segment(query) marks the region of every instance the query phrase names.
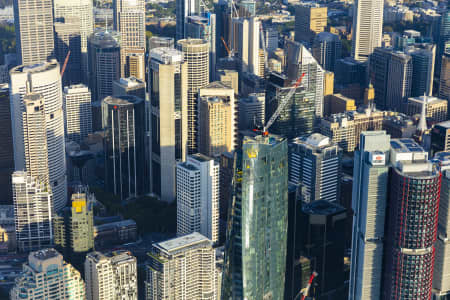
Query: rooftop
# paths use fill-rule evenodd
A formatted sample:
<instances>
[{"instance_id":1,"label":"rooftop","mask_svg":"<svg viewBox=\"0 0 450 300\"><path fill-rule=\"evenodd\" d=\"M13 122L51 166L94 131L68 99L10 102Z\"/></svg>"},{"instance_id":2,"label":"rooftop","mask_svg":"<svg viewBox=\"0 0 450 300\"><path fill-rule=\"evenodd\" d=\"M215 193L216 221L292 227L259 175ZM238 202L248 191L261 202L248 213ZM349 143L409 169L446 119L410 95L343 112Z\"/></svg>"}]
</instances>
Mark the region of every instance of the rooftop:
<instances>
[{"instance_id":1,"label":"rooftop","mask_svg":"<svg viewBox=\"0 0 450 300\"><path fill-rule=\"evenodd\" d=\"M165 64L167 64L178 63L183 62L183 52L180 51L176 49L167 47L159 47L161 48L157 48L151 49L150 54L151 59L153 59Z\"/></svg>"},{"instance_id":2,"label":"rooftop","mask_svg":"<svg viewBox=\"0 0 450 300\"><path fill-rule=\"evenodd\" d=\"M307 214L314 215L329 215L339 213L345 213L346 209L340 205L323 200L317 200L319 201L314 201L308 204L304 204L302 208L303 212Z\"/></svg>"},{"instance_id":3,"label":"rooftop","mask_svg":"<svg viewBox=\"0 0 450 300\"><path fill-rule=\"evenodd\" d=\"M120 33L111 30L107 30L103 28L97 28L93 34L89 37L89 42L94 44L101 48L109 48L120 47Z\"/></svg>"},{"instance_id":4,"label":"rooftop","mask_svg":"<svg viewBox=\"0 0 450 300\"><path fill-rule=\"evenodd\" d=\"M29 65L20 65L10 70L10 74L19 73L39 73L58 68L59 71L59 65L56 59L53 59L47 62L43 62L35 64Z\"/></svg>"},{"instance_id":5,"label":"rooftop","mask_svg":"<svg viewBox=\"0 0 450 300\"><path fill-rule=\"evenodd\" d=\"M45 260L56 257L60 255L56 250L52 248L47 248L49 249L45 249L30 253L30 257L31 255L34 257L39 260Z\"/></svg>"},{"instance_id":6,"label":"rooftop","mask_svg":"<svg viewBox=\"0 0 450 300\"><path fill-rule=\"evenodd\" d=\"M135 96L129 95L124 95L122 96L109 96L103 99L104 103L108 104L109 105L124 105L122 106L129 105L137 104L144 101L140 98Z\"/></svg>"},{"instance_id":7,"label":"rooftop","mask_svg":"<svg viewBox=\"0 0 450 300\"><path fill-rule=\"evenodd\" d=\"M127 87L133 87L145 85L145 82L135 77L128 77L126 78L120 78L117 82L121 85Z\"/></svg>"},{"instance_id":8,"label":"rooftop","mask_svg":"<svg viewBox=\"0 0 450 300\"><path fill-rule=\"evenodd\" d=\"M183 248L191 246L197 244L206 242L211 243L211 241L207 238L199 233L195 232L194 233L187 235L179 237L162 242L156 243L154 246L166 252L171 252L175 251L180 250Z\"/></svg>"}]
</instances>

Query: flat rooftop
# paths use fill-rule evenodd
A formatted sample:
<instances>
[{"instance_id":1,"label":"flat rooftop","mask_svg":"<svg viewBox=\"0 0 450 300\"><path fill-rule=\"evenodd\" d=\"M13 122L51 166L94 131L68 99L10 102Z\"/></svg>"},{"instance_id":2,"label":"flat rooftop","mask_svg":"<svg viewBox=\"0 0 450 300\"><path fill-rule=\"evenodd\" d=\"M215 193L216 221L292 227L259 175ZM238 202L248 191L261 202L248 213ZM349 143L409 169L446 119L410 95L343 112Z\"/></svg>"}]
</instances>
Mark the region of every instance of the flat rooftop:
<instances>
[{"instance_id":1,"label":"flat rooftop","mask_svg":"<svg viewBox=\"0 0 450 300\"><path fill-rule=\"evenodd\" d=\"M194 233L187 235L179 237L162 242L156 243L154 246L166 252L172 252L187 247L197 244L207 242L211 243L211 241L207 238L199 233L195 232Z\"/></svg>"}]
</instances>

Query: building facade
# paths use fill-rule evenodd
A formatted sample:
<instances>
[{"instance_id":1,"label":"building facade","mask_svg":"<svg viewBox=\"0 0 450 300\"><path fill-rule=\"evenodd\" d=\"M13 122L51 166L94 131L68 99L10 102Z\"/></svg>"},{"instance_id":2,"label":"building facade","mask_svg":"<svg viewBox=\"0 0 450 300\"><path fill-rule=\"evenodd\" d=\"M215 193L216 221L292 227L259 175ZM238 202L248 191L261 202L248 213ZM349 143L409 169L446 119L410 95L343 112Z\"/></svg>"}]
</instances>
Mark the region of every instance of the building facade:
<instances>
[{"instance_id":1,"label":"building facade","mask_svg":"<svg viewBox=\"0 0 450 300\"><path fill-rule=\"evenodd\" d=\"M64 105L66 137L68 141L74 141L80 144L88 135L92 133L92 120L91 97L91 93L87 86L83 84L65 86L63 95Z\"/></svg>"},{"instance_id":2,"label":"building facade","mask_svg":"<svg viewBox=\"0 0 450 300\"><path fill-rule=\"evenodd\" d=\"M12 204L12 199L11 176L14 169L14 157L13 142L12 131L11 112L9 88L8 84L0 85L0 135L2 138L2 145L0 148L0 186L3 191L3 196L0 202L2 204Z\"/></svg>"},{"instance_id":3,"label":"building facade","mask_svg":"<svg viewBox=\"0 0 450 300\"><path fill-rule=\"evenodd\" d=\"M60 72L60 67L56 60L30 66L19 66L14 68L10 71L11 81L10 91L11 93L11 111L13 130L14 154L15 170L26 170L26 155L23 140L24 142L22 117L23 97L29 92L41 94L44 97L45 119L47 138L49 183L49 187L53 195L53 208L57 211L64 207L67 201L67 187L64 124L63 99Z\"/></svg>"},{"instance_id":4,"label":"building facade","mask_svg":"<svg viewBox=\"0 0 450 300\"><path fill-rule=\"evenodd\" d=\"M159 196L162 201L173 202L176 198L175 170L177 162L185 161L187 155L188 127L188 83L187 66L183 58L183 53L172 48L155 48L150 51L149 84L150 108L150 119L149 126L151 134L150 150L151 156L151 192Z\"/></svg>"},{"instance_id":5,"label":"building facade","mask_svg":"<svg viewBox=\"0 0 450 300\"><path fill-rule=\"evenodd\" d=\"M125 96L111 97L105 98L102 102L102 108L103 128L105 135L104 141L105 161L105 183L108 190L119 196L122 201L131 198L145 194L146 188L144 174L146 166L145 161L144 132L145 134L145 106L143 100L134 96Z\"/></svg>"},{"instance_id":6,"label":"building facade","mask_svg":"<svg viewBox=\"0 0 450 300\"><path fill-rule=\"evenodd\" d=\"M86 296L84 282L79 272L70 264L64 261L62 255L52 248L47 248L35 252L31 252L28 257L28 262L24 264L22 274L17 278L13 287L10 293L10 300L21 300L19 299L32 300L42 298L55 300L60 299L65 299L84 300Z\"/></svg>"},{"instance_id":7,"label":"building facade","mask_svg":"<svg viewBox=\"0 0 450 300\"><path fill-rule=\"evenodd\" d=\"M296 7L295 16L295 41L300 42L312 43L315 36L321 32L325 31L327 24L327 7L323 6L322 8L319 4L311 3L304 3Z\"/></svg>"},{"instance_id":8,"label":"building facade","mask_svg":"<svg viewBox=\"0 0 450 300\"><path fill-rule=\"evenodd\" d=\"M214 243L217 243L219 238L219 195L220 191L219 172L219 164L211 158L201 154L189 155L186 162L180 163L177 166L177 235L180 236L192 233L197 232L205 236Z\"/></svg>"},{"instance_id":9,"label":"building facade","mask_svg":"<svg viewBox=\"0 0 450 300\"><path fill-rule=\"evenodd\" d=\"M314 57L323 69L333 72L335 71L336 61L341 58L342 45L339 36L328 32L322 32L317 34L313 42L312 49L312 53Z\"/></svg>"}]
</instances>

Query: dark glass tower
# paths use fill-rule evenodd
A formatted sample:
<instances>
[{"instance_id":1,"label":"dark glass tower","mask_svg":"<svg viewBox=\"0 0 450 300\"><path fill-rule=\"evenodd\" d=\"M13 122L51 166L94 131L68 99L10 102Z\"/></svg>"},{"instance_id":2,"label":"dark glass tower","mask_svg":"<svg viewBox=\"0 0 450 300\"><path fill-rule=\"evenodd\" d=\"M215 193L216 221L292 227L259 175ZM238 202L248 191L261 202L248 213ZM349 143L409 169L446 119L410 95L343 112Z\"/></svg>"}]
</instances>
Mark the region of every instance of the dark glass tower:
<instances>
[{"instance_id":1,"label":"dark glass tower","mask_svg":"<svg viewBox=\"0 0 450 300\"><path fill-rule=\"evenodd\" d=\"M102 102L102 122L105 135L104 143L105 159L105 168L106 188L124 200L141 195L145 192L144 178L145 164L144 134L145 130L145 106L143 100L134 96L124 96L114 97L108 96Z\"/></svg>"},{"instance_id":2,"label":"dark glass tower","mask_svg":"<svg viewBox=\"0 0 450 300\"><path fill-rule=\"evenodd\" d=\"M242 163L237 164L234 183L235 187L228 230L226 250L224 282L222 299L283 299L284 293L286 253L287 245L288 197L287 144L286 140L274 135L268 136L244 137L242 152Z\"/></svg>"}]
</instances>

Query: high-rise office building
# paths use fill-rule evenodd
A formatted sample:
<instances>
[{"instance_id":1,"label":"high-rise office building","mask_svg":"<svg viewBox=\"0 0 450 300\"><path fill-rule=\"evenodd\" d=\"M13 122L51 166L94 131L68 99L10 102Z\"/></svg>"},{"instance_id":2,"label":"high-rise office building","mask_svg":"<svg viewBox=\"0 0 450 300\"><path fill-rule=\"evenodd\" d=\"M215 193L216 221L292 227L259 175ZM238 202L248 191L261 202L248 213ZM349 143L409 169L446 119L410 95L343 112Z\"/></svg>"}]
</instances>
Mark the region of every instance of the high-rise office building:
<instances>
[{"instance_id":1,"label":"high-rise office building","mask_svg":"<svg viewBox=\"0 0 450 300\"><path fill-rule=\"evenodd\" d=\"M64 125L63 99L60 72L60 67L56 60L52 61L30 66L19 66L14 68L10 71L11 81L10 91L11 91L11 111L13 130L14 154L15 170L26 170L26 160L23 139L23 124L21 123L22 117L23 97L27 92L39 93L43 95L46 118L48 162L50 187L53 197L54 210L58 211L65 206L67 199L67 188Z\"/></svg>"},{"instance_id":2,"label":"high-rise office building","mask_svg":"<svg viewBox=\"0 0 450 300\"><path fill-rule=\"evenodd\" d=\"M0 148L0 188L3 192L3 196L0 202L2 204L12 204L12 199L11 176L14 169L14 156L13 143L11 119L11 111L9 89L9 84L0 84L0 138L2 141L2 145Z\"/></svg>"},{"instance_id":3,"label":"high-rise office building","mask_svg":"<svg viewBox=\"0 0 450 300\"><path fill-rule=\"evenodd\" d=\"M288 79L293 83L304 74L305 74L302 81L301 86L308 93L313 93L314 97L308 98L313 100L315 108L315 116L319 117L323 117L324 79L324 71L317 61L304 45L296 42L288 41L287 44L287 71Z\"/></svg>"},{"instance_id":4,"label":"high-rise office building","mask_svg":"<svg viewBox=\"0 0 450 300\"><path fill-rule=\"evenodd\" d=\"M40 182L33 177L22 171L15 171L12 176L12 188L13 197L17 246L19 251L24 252L41 249L45 247L49 247L53 242L52 217L52 196L46 184Z\"/></svg>"},{"instance_id":5,"label":"high-rise office building","mask_svg":"<svg viewBox=\"0 0 450 300\"><path fill-rule=\"evenodd\" d=\"M314 57L323 69L334 72L335 71L336 61L341 58L341 51L342 45L339 36L328 32L322 32L315 36L312 47L312 53Z\"/></svg>"},{"instance_id":6,"label":"high-rise office building","mask_svg":"<svg viewBox=\"0 0 450 300\"><path fill-rule=\"evenodd\" d=\"M70 259L70 261L78 267L83 264L86 254L94 249L94 203L93 194L86 193L73 193L71 199L71 207L64 208L53 220L54 224L53 228L54 232L54 243L61 248L63 254Z\"/></svg>"},{"instance_id":7,"label":"high-rise office building","mask_svg":"<svg viewBox=\"0 0 450 300\"><path fill-rule=\"evenodd\" d=\"M209 68L210 81L213 81L216 69L216 15L209 12L203 15L193 15L186 17L185 32L185 38L189 38L202 39L208 41L210 54L209 58L209 62L210 70Z\"/></svg>"},{"instance_id":8,"label":"high-rise office building","mask_svg":"<svg viewBox=\"0 0 450 300\"><path fill-rule=\"evenodd\" d=\"M155 48L150 51L149 78L150 113L150 124L151 140L150 144L151 162L151 192L159 196L161 200L171 202L175 200L176 196L175 168L177 163L185 160L187 153L188 123L188 70L183 58L183 53L172 48Z\"/></svg>"},{"instance_id":9,"label":"high-rise office building","mask_svg":"<svg viewBox=\"0 0 450 300\"><path fill-rule=\"evenodd\" d=\"M145 81L139 79L135 77L130 77L126 78L121 78L118 80L113 81L113 96L121 96L132 95L140 98L144 100L146 100L146 86Z\"/></svg>"},{"instance_id":10,"label":"high-rise office building","mask_svg":"<svg viewBox=\"0 0 450 300\"><path fill-rule=\"evenodd\" d=\"M88 69L89 86L93 95L93 101L100 101L107 96L111 96L113 91L112 88L113 81L119 79L121 67L120 62L121 56L120 35L118 32L102 29L98 29L88 37Z\"/></svg>"},{"instance_id":11,"label":"high-rise office building","mask_svg":"<svg viewBox=\"0 0 450 300\"><path fill-rule=\"evenodd\" d=\"M432 44L418 44L413 46L407 47L405 52L412 57L412 70L411 96L416 97L422 96L425 94L432 97L433 90L434 68L436 53L436 45Z\"/></svg>"},{"instance_id":12,"label":"high-rise office building","mask_svg":"<svg viewBox=\"0 0 450 300\"><path fill-rule=\"evenodd\" d=\"M274 135L267 136L243 137L242 161L238 158L235 173L235 188L232 199L232 217L229 221L225 259L224 285L222 291L223 299L282 299L284 294L285 269L287 242L288 174L287 165L288 161L287 140Z\"/></svg>"},{"instance_id":13,"label":"high-rise office building","mask_svg":"<svg viewBox=\"0 0 450 300\"><path fill-rule=\"evenodd\" d=\"M450 101L450 49L449 51L445 53L442 57L441 69L440 72L439 93L439 98L444 99L446 99Z\"/></svg>"},{"instance_id":14,"label":"high-rise office building","mask_svg":"<svg viewBox=\"0 0 450 300\"><path fill-rule=\"evenodd\" d=\"M147 274L145 284L145 300L152 300L175 299L202 299L215 300L217 295L215 253L211 240L196 232L191 234L165 241L153 244L152 250L148 253L149 257L146 269Z\"/></svg>"},{"instance_id":15,"label":"high-rise office building","mask_svg":"<svg viewBox=\"0 0 450 300\"><path fill-rule=\"evenodd\" d=\"M263 31L264 35L264 39L266 46L266 50L270 53L274 51L278 48L279 44L279 33L277 27L272 25L273 26L264 26L264 30Z\"/></svg>"},{"instance_id":16,"label":"high-rise office building","mask_svg":"<svg viewBox=\"0 0 450 300\"><path fill-rule=\"evenodd\" d=\"M246 98L239 98L239 120L238 122L240 130L251 130L256 128L265 124L265 93L255 93L250 95Z\"/></svg>"},{"instance_id":17,"label":"high-rise office building","mask_svg":"<svg viewBox=\"0 0 450 300\"><path fill-rule=\"evenodd\" d=\"M400 52L396 52L389 48L376 48L370 58L370 78L375 90L375 102L378 108L402 112L404 111L406 101L411 93L413 66L411 56Z\"/></svg>"},{"instance_id":18,"label":"high-rise office building","mask_svg":"<svg viewBox=\"0 0 450 300\"><path fill-rule=\"evenodd\" d=\"M439 206L439 211L437 237L435 245L436 249L435 258L435 265L433 277L433 294L435 298L444 300L450 296L450 242L449 238L450 232L450 176L449 172L450 168L450 152L442 152L435 155L434 158L438 160L442 174L441 181L442 179Z\"/></svg>"},{"instance_id":19,"label":"high-rise office building","mask_svg":"<svg viewBox=\"0 0 450 300\"><path fill-rule=\"evenodd\" d=\"M298 235L296 243L297 249L303 256L309 260L311 269L320 271L314 281L314 288L309 295L317 299L342 299L346 296L344 283L345 279L344 270L345 236L345 229L347 213L344 207L336 203L332 203L323 200L319 200L308 204L302 204L300 212L297 212L297 225Z\"/></svg>"},{"instance_id":20,"label":"high-rise office building","mask_svg":"<svg viewBox=\"0 0 450 300\"><path fill-rule=\"evenodd\" d=\"M63 95L64 105L66 137L68 141L74 141L80 144L92 131L92 120L91 97L91 93L87 86L83 84L65 86Z\"/></svg>"},{"instance_id":21,"label":"high-rise office building","mask_svg":"<svg viewBox=\"0 0 450 300\"><path fill-rule=\"evenodd\" d=\"M79 17L70 16L58 19L54 24L55 36L55 56L61 66L63 66L68 55L67 65L62 78L63 86L65 86L82 82L82 63L81 40L81 26Z\"/></svg>"},{"instance_id":22,"label":"high-rise office building","mask_svg":"<svg viewBox=\"0 0 450 300\"><path fill-rule=\"evenodd\" d=\"M107 299L119 299L138 300L137 271L137 260L129 251L115 251L107 253L92 252L87 255L85 260L84 267L86 286L86 295L88 300Z\"/></svg>"},{"instance_id":23,"label":"high-rise office building","mask_svg":"<svg viewBox=\"0 0 450 300\"><path fill-rule=\"evenodd\" d=\"M13 0L14 12L14 21L15 27L17 60L18 64L29 65L45 62L54 56L54 44L53 11L53 0Z\"/></svg>"},{"instance_id":24,"label":"high-rise office building","mask_svg":"<svg viewBox=\"0 0 450 300\"><path fill-rule=\"evenodd\" d=\"M84 300L86 295L84 282L79 272L70 264L63 260L63 256L54 249L49 248L31 252L28 257L28 262L23 265L23 271L17 279L10 293L10 299L15 300L19 300L24 299L29 300L42 298L43 299L63 299Z\"/></svg>"},{"instance_id":25,"label":"high-rise office building","mask_svg":"<svg viewBox=\"0 0 450 300\"><path fill-rule=\"evenodd\" d=\"M23 109L21 122L23 127L23 141L25 157L25 169L29 175L45 185L49 185L49 170L48 151L47 138L46 117L44 103L45 100L41 94L33 93L29 93L24 96L23 101Z\"/></svg>"},{"instance_id":26,"label":"high-rise office building","mask_svg":"<svg viewBox=\"0 0 450 300\"><path fill-rule=\"evenodd\" d=\"M204 5L202 1L198 0L176 0L176 41L186 38L186 17L193 15L201 15L204 11Z\"/></svg>"},{"instance_id":27,"label":"high-rise office building","mask_svg":"<svg viewBox=\"0 0 450 300\"><path fill-rule=\"evenodd\" d=\"M53 0L54 8L55 19L61 18L72 17L78 17L80 21L80 27L79 27L81 38L81 54L83 82L88 84L88 76L87 78L88 70L88 39L90 35L94 32L94 21L93 2L89 0Z\"/></svg>"},{"instance_id":28,"label":"high-rise office building","mask_svg":"<svg viewBox=\"0 0 450 300\"><path fill-rule=\"evenodd\" d=\"M304 3L296 7L295 16L295 41L300 42L312 43L313 39L319 33L325 31L327 24L327 7L314 3Z\"/></svg>"},{"instance_id":29,"label":"high-rise office building","mask_svg":"<svg viewBox=\"0 0 450 300\"><path fill-rule=\"evenodd\" d=\"M145 53L146 47L145 24L145 0L139 0L129 1L127 0L113 0L114 16L114 29L120 33L121 53L121 77L128 77L133 76L142 80L145 80Z\"/></svg>"},{"instance_id":30,"label":"high-rise office building","mask_svg":"<svg viewBox=\"0 0 450 300\"><path fill-rule=\"evenodd\" d=\"M444 151L446 152L450 151L450 121L444 121L446 122L439 123L435 125L431 131L431 154L433 155L437 153L438 152Z\"/></svg>"},{"instance_id":31,"label":"high-rise office building","mask_svg":"<svg viewBox=\"0 0 450 300\"><path fill-rule=\"evenodd\" d=\"M199 89L205 86L209 83L209 46L208 42L201 39L184 39L178 41L177 44L178 49L183 52L185 62L187 66L187 87L188 91L187 98L187 124L188 136L187 145L189 154L197 153L197 129L198 115L197 111L198 103L198 95Z\"/></svg>"},{"instance_id":32,"label":"high-rise office building","mask_svg":"<svg viewBox=\"0 0 450 300\"><path fill-rule=\"evenodd\" d=\"M340 167L342 151L337 144L330 142L329 138L318 133L295 139L289 144L289 183L302 186L302 197L304 202L312 202L322 200L338 203L340 198Z\"/></svg>"},{"instance_id":33,"label":"high-rise office building","mask_svg":"<svg viewBox=\"0 0 450 300\"><path fill-rule=\"evenodd\" d=\"M443 99L435 98L437 97L423 96L416 97L409 97L406 106L406 114L412 116L417 114L421 114L424 104L425 106L426 112L425 116L431 120L436 123L445 121L448 119L447 115L448 105L448 101Z\"/></svg>"},{"instance_id":34,"label":"high-rise office building","mask_svg":"<svg viewBox=\"0 0 450 300\"><path fill-rule=\"evenodd\" d=\"M382 299L388 300L408 299L431 299L432 285L435 255L435 245L437 234L439 198L441 187L441 174L428 159L428 153L411 139L391 140L391 162L393 166L390 173L389 202L386 227L384 269Z\"/></svg>"},{"instance_id":35,"label":"high-rise office building","mask_svg":"<svg viewBox=\"0 0 450 300\"><path fill-rule=\"evenodd\" d=\"M381 292L385 229L385 225L387 201L387 190L389 170L390 136L382 131L366 131L361 134L359 149L355 153L352 200L352 208L355 214L353 220L352 251L350 277L349 300L357 300L361 299L376 300L380 299Z\"/></svg>"},{"instance_id":36,"label":"high-rise office building","mask_svg":"<svg viewBox=\"0 0 450 300\"><path fill-rule=\"evenodd\" d=\"M220 81L215 81L199 89L198 124L198 141L203 143L201 150L199 146L199 152L209 156L219 156L223 152L234 150L237 144L237 110L238 106L236 102L234 91L231 87ZM220 109L215 111L221 115L214 116L212 111L208 112L205 110L208 105L200 99L212 99L214 98L219 99L219 102L223 105L212 105ZM215 137L216 142L201 134L206 133L207 125L209 124L216 128ZM218 132L220 126L220 119L224 121L223 125L227 124L228 128L223 128L223 135L219 137ZM221 143L220 140L222 140L226 146L226 150L221 151L219 143ZM219 148L214 149L209 147L213 146L215 143ZM211 116L214 119L212 123L207 119L211 120ZM200 111L202 102L204 105ZM205 113L200 116L200 112ZM224 112L229 110L230 113ZM203 133L199 133L201 129Z\"/></svg>"},{"instance_id":37,"label":"high-rise office building","mask_svg":"<svg viewBox=\"0 0 450 300\"><path fill-rule=\"evenodd\" d=\"M233 113L230 103L223 99L216 97L210 97L204 96L199 99L199 109L198 140L199 145L198 152L211 157L219 157L221 153L230 151L233 144L234 136L234 131L230 123L231 117Z\"/></svg>"},{"instance_id":38,"label":"high-rise office building","mask_svg":"<svg viewBox=\"0 0 450 300\"><path fill-rule=\"evenodd\" d=\"M103 129L105 133L104 147L105 155L105 183L108 190L117 195L123 200L143 195L147 186L144 181L145 163L145 149L144 145L145 121L145 109L144 100L133 96L122 96L114 97L108 96L102 102L102 109Z\"/></svg>"},{"instance_id":39,"label":"high-rise office building","mask_svg":"<svg viewBox=\"0 0 450 300\"><path fill-rule=\"evenodd\" d=\"M437 45L436 71L439 71L441 69L443 61L441 59L445 52L448 47L448 43L450 42L450 10L448 7L447 10L442 12L440 19L439 30L438 38L435 41Z\"/></svg>"},{"instance_id":40,"label":"high-rise office building","mask_svg":"<svg viewBox=\"0 0 450 300\"><path fill-rule=\"evenodd\" d=\"M294 138L300 136L311 134L314 128L315 112L315 93L307 90L302 86L296 88L296 91L271 127L270 132L286 136L288 138ZM292 88L292 82L285 75L276 73L271 73L269 78L266 92L265 109L265 120L269 120L278 108L280 104L291 90Z\"/></svg>"},{"instance_id":41,"label":"high-rise office building","mask_svg":"<svg viewBox=\"0 0 450 300\"><path fill-rule=\"evenodd\" d=\"M233 26L234 34L231 47L237 54L240 64L240 70L243 72L248 72L259 76L261 75L259 54L260 46L260 30L261 22L253 17L251 18L237 18L233 19Z\"/></svg>"},{"instance_id":42,"label":"high-rise office building","mask_svg":"<svg viewBox=\"0 0 450 300\"><path fill-rule=\"evenodd\" d=\"M177 165L177 179L176 183L177 189L177 235L180 236L192 233L197 232L205 236L214 243L218 243L219 233L219 164L211 158L201 154L189 155L186 161Z\"/></svg>"},{"instance_id":43,"label":"high-rise office building","mask_svg":"<svg viewBox=\"0 0 450 300\"><path fill-rule=\"evenodd\" d=\"M372 53L376 47L381 47L383 27L384 0L356 0L354 6L353 15L352 42L352 55L355 60L362 61L366 61Z\"/></svg>"}]
</instances>

